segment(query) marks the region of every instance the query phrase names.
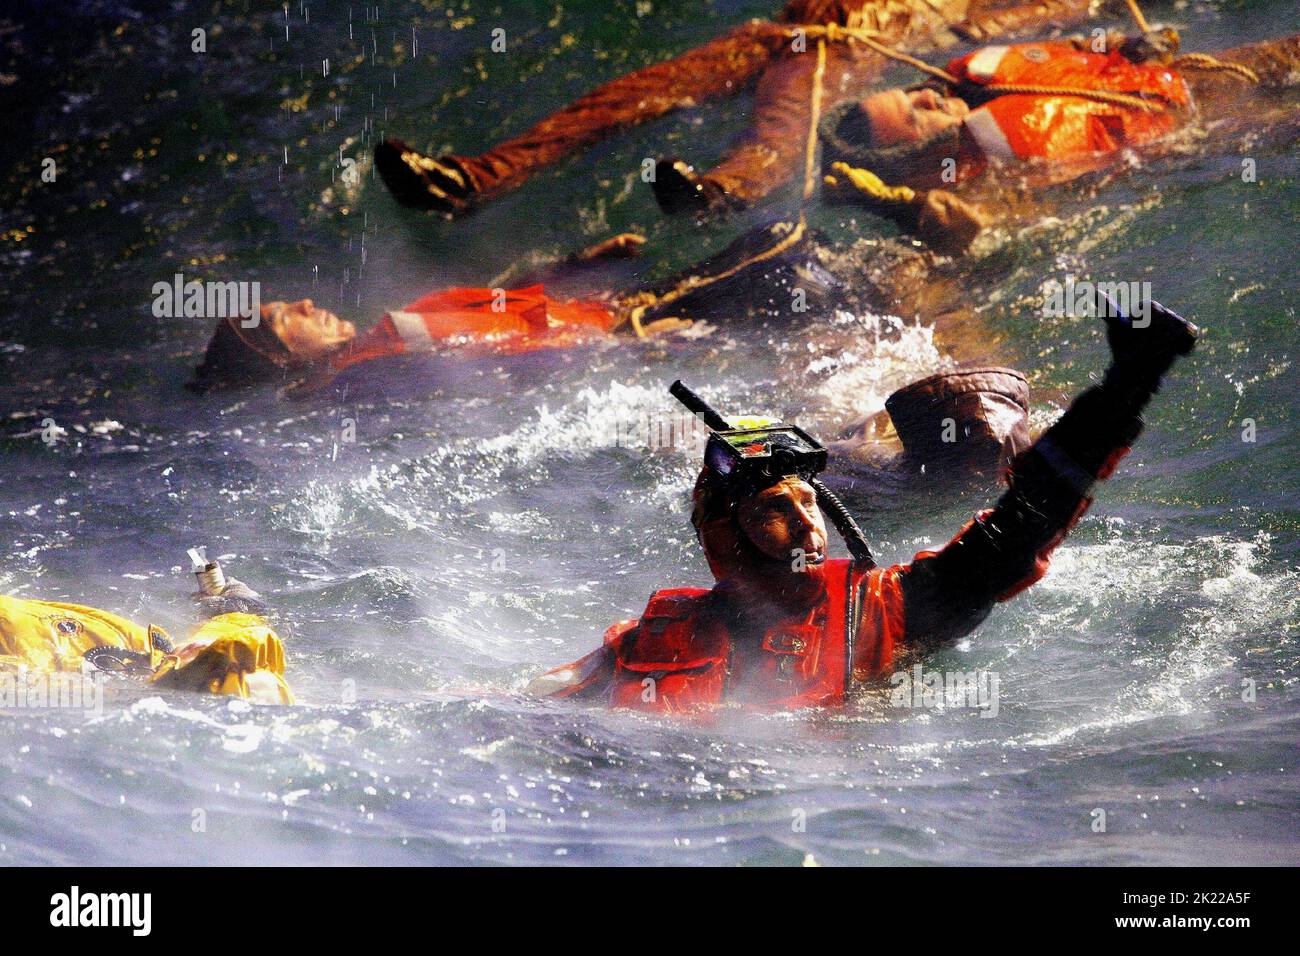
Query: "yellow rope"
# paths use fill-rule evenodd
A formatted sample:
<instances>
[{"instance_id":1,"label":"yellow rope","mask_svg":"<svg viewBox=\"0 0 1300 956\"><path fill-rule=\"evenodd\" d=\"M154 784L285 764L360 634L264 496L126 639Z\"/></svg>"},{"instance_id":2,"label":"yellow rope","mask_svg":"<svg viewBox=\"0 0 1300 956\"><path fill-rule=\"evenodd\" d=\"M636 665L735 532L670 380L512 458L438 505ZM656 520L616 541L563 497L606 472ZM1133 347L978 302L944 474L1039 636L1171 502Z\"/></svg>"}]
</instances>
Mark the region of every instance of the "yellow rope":
<instances>
[{"instance_id":1,"label":"yellow rope","mask_svg":"<svg viewBox=\"0 0 1300 956\"><path fill-rule=\"evenodd\" d=\"M1150 112L1165 109L1167 105L1157 100L1148 100L1135 95L1099 90L1087 90L1068 87L1028 84L994 84L980 87L990 92L1001 94L1024 94L1031 95L1074 96Z\"/></svg>"},{"instance_id":2,"label":"yellow rope","mask_svg":"<svg viewBox=\"0 0 1300 956\"><path fill-rule=\"evenodd\" d=\"M897 60L954 85L958 82L957 78L941 69L880 42L877 38L881 34L861 29L844 27L834 24L801 26L790 32L791 37L796 35L797 31L803 31L808 35L821 36L832 42L860 42L884 56Z\"/></svg>"},{"instance_id":3,"label":"yellow rope","mask_svg":"<svg viewBox=\"0 0 1300 956\"><path fill-rule=\"evenodd\" d=\"M1138 5L1137 0L1125 0L1141 33L1145 34L1150 32L1150 27L1142 11Z\"/></svg>"},{"instance_id":4,"label":"yellow rope","mask_svg":"<svg viewBox=\"0 0 1300 956\"><path fill-rule=\"evenodd\" d=\"M1220 60L1208 54L1202 53L1188 53L1172 61L1172 67L1179 69L1185 69L1200 70L1210 72L1225 72L1233 74L1244 80L1257 84L1260 82L1258 74L1252 69L1244 65Z\"/></svg>"},{"instance_id":5,"label":"yellow rope","mask_svg":"<svg viewBox=\"0 0 1300 956\"><path fill-rule=\"evenodd\" d=\"M650 308L669 304L696 290L729 278L752 265L779 255L799 242L806 231L806 222L801 212L798 222L791 233L768 249L755 255L720 273L710 276L688 276L671 289L661 295L647 291L641 292L620 301L618 307L620 311L626 310L619 323L629 321L639 339L647 336L641 319Z\"/></svg>"},{"instance_id":6,"label":"yellow rope","mask_svg":"<svg viewBox=\"0 0 1300 956\"><path fill-rule=\"evenodd\" d=\"M866 195L881 202L905 204L913 202L916 198L916 192L908 186L889 186L879 176L867 169L851 166L843 162L834 162L831 167L832 172L837 173L845 177L853 188ZM834 175L826 175L823 182L829 186L836 186L840 183Z\"/></svg>"},{"instance_id":7,"label":"yellow rope","mask_svg":"<svg viewBox=\"0 0 1300 956\"><path fill-rule=\"evenodd\" d=\"M813 77L810 108L810 123L806 141L804 186L802 196L803 203L807 203L812 197L815 188L816 172L816 150L818 139L818 128L820 123L826 62L826 39L819 39L817 49L817 62Z\"/></svg>"},{"instance_id":8,"label":"yellow rope","mask_svg":"<svg viewBox=\"0 0 1300 956\"><path fill-rule=\"evenodd\" d=\"M1191 69L1215 72L1227 72L1252 83L1259 83L1259 77L1255 71L1245 65L1222 61L1208 54L1202 53L1188 53L1171 61L1170 65L1177 69ZM1140 31L1144 34L1151 32L1151 28L1136 0L1125 0Z\"/></svg>"}]
</instances>

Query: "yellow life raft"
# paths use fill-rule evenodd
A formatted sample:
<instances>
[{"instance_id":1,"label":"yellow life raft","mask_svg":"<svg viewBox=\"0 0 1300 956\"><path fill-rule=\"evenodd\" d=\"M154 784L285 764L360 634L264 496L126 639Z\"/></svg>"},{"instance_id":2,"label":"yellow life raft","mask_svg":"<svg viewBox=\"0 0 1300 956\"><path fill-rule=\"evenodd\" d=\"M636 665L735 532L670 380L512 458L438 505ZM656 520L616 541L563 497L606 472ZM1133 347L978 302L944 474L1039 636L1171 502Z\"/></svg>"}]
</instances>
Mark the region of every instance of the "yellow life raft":
<instances>
[{"instance_id":1,"label":"yellow life raft","mask_svg":"<svg viewBox=\"0 0 1300 956\"><path fill-rule=\"evenodd\" d=\"M106 658L142 672L148 682L160 687L234 696L266 703L292 704L295 700L284 678L284 653L280 639L262 616L244 613L221 614L201 624L187 642L175 648L164 630L152 625L142 626L106 611L78 605L0 596L0 671L81 671L85 665Z\"/></svg>"}]
</instances>

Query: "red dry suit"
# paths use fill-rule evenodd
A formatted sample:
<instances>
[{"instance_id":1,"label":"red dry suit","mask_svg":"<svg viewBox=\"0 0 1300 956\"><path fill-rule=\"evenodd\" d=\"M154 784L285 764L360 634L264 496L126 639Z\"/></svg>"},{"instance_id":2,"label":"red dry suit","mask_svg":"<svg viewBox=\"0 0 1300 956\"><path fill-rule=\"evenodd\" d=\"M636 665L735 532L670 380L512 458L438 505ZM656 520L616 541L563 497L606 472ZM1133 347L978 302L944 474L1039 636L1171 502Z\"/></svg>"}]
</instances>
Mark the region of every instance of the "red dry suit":
<instances>
[{"instance_id":1,"label":"red dry suit","mask_svg":"<svg viewBox=\"0 0 1300 956\"><path fill-rule=\"evenodd\" d=\"M842 704L852 679L868 679L888 670L903 631L903 602L898 568L862 570L846 559L825 562L825 595L801 616L775 622L753 641L744 643L751 659L743 662L746 674L744 696L766 708L785 709ZM732 635L721 589L682 588L656 591L641 618L616 624L606 632L602 649L569 666L549 673L560 678L566 670L578 677L555 696L571 696L592 690L599 681L601 695L612 706L667 712L684 712L715 705L734 695L729 684L741 650Z\"/></svg>"},{"instance_id":2,"label":"red dry suit","mask_svg":"<svg viewBox=\"0 0 1300 956\"><path fill-rule=\"evenodd\" d=\"M1049 556L1091 501L1068 487L1061 490L1043 528L1016 528L1021 517L1003 502L977 516L941 551L922 551L908 564L866 570L845 559L825 562L823 596L802 614L771 622L762 633L733 633L742 619L725 586L661 590L653 594L642 617L618 623L607 630L602 647L574 663L548 672L536 684L536 690L553 696L598 699L611 706L667 713L698 711L730 700L765 711L843 704L854 680L868 681L890 673L900 652L949 640L973 630L995 604L1016 595L1046 574Z\"/></svg>"},{"instance_id":3,"label":"red dry suit","mask_svg":"<svg viewBox=\"0 0 1300 956\"><path fill-rule=\"evenodd\" d=\"M1141 145L1168 134L1178 124L1178 110L1189 106L1190 96L1184 80L1167 65L1133 63L1116 50L1103 54L1082 51L1066 41L986 47L949 62L948 71L970 86L1035 86L1092 90L1134 95L1158 108L1146 112L1140 108L1069 95L1018 93L999 94L973 109L962 122L958 162L958 179L981 173L990 158L1003 161L1039 158L1100 167L1108 161L1107 155L1127 147Z\"/></svg>"},{"instance_id":4,"label":"red dry suit","mask_svg":"<svg viewBox=\"0 0 1300 956\"><path fill-rule=\"evenodd\" d=\"M546 348L563 348L609 335L616 321L611 309L598 302L548 298L541 284L515 290L498 290L478 288L454 288L428 294L400 310L388 311L378 324L343 349L330 361L337 372L361 362L399 355L475 347L495 353L515 354Z\"/></svg>"}]
</instances>

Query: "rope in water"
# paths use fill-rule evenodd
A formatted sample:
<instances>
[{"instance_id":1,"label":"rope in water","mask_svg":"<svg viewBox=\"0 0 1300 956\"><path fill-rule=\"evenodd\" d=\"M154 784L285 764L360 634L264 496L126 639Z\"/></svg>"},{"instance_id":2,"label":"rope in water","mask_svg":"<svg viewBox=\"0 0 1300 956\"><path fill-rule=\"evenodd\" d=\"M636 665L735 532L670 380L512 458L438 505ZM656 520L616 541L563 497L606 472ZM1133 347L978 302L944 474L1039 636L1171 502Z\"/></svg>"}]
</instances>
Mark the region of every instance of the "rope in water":
<instances>
[{"instance_id":1,"label":"rope in water","mask_svg":"<svg viewBox=\"0 0 1300 956\"><path fill-rule=\"evenodd\" d=\"M1170 66L1179 69L1194 69L1215 72L1227 72L1247 81L1258 84L1259 78L1255 71L1243 65L1222 61L1206 53L1191 53L1179 57L1171 61ZM1151 28L1136 0L1126 0L1127 5L1140 31L1144 34L1151 32Z\"/></svg>"},{"instance_id":2,"label":"rope in water","mask_svg":"<svg viewBox=\"0 0 1300 956\"><path fill-rule=\"evenodd\" d=\"M1226 72L1234 75L1246 81L1256 84L1260 82L1258 74L1252 69L1242 64L1219 60L1211 55L1203 53L1189 53L1174 59L1171 64L1174 68L1186 70L1190 69L1211 72Z\"/></svg>"},{"instance_id":3,"label":"rope in water","mask_svg":"<svg viewBox=\"0 0 1300 956\"><path fill-rule=\"evenodd\" d=\"M771 247L739 263L731 268L710 276L688 276L667 292L660 294L644 291L620 301L620 309L627 309L623 321L629 321L638 338L645 338L647 334L641 320L648 309L672 303L689 293L732 277L751 265L775 257L798 243L804 236L806 225L802 213L796 225L789 234Z\"/></svg>"},{"instance_id":4,"label":"rope in water","mask_svg":"<svg viewBox=\"0 0 1300 956\"><path fill-rule=\"evenodd\" d=\"M822 106L825 69L826 65L826 41L819 38L817 49L817 63L814 71L810 107L810 120L806 143L805 154L804 186L802 196L802 203L806 204L812 197L816 180L815 160Z\"/></svg>"},{"instance_id":5,"label":"rope in water","mask_svg":"<svg viewBox=\"0 0 1300 956\"><path fill-rule=\"evenodd\" d=\"M1141 33L1145 34L1151 32L1150 26L1136 0L1126 0L1126 3Z\"/></svg>"}]
</instances>

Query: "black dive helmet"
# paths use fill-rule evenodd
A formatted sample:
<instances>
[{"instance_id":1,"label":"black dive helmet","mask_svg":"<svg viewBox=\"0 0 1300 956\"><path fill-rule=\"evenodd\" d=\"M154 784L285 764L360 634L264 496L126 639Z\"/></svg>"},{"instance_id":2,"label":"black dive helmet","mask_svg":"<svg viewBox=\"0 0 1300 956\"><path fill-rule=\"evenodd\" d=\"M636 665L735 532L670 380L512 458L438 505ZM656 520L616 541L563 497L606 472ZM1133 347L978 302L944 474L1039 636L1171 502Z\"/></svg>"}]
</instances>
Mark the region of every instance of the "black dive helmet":
<instances>
[{"instance_id":1,"label":"black dive helmet","mask_svg":"<svg viewBox=\"0 0 1300 956\"><path fill-rule=\"evenodd\" d=\"M828 460L827 450L815 438L796 426L777 423L749 428L734 428L703 399L678 379L668 391L711 430L705 450L705 464L720 475L741 494L757 492L793 475L808 483L816 492L819 506L831 520L857 563L867 568L876 566L865 536L843 504L817 477L825 468Z\"/></svg>"}]
</instances>

